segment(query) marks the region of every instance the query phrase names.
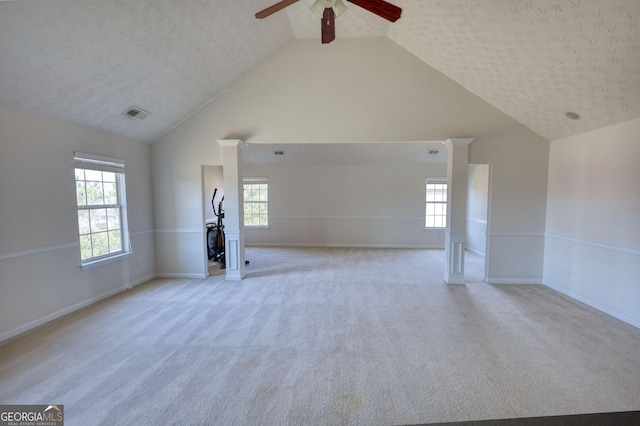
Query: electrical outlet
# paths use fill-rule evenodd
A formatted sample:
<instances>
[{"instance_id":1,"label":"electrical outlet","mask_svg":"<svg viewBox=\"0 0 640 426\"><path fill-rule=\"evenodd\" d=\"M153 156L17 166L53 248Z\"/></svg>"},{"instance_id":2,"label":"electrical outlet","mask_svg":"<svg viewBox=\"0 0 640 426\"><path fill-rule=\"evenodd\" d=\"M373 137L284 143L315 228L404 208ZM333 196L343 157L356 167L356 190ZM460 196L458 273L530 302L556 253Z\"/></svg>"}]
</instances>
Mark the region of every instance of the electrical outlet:
<instances>
[{"instance_id":1,"label":"electrical outlet","mask_svg":"<svg viewBox=\"0 0 640 426\"><path fill-rule=\"evenodd\" d=\"M135 264L136 268L140 268L141 266L141 261L138 259L136 259Z\"/></svg>"},{"instance_id":2,"label":"electrical outlet","mask_svg":"<svg viewBox=\"0 0 640 426\"><path fill-rule=\"evenodd\" d=\"M566 272L566 276L569 277L571 276L571 269L567 268L565 272Z\"/></svg>"}]
</instances>

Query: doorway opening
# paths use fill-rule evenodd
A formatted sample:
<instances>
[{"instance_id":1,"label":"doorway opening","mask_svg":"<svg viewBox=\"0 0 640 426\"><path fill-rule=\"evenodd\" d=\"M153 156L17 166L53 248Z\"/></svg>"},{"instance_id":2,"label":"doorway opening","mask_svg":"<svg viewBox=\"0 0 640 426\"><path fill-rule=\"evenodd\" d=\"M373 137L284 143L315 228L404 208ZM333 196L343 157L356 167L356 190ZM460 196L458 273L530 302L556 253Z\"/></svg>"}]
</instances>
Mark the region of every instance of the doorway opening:
<instances>
[{"instance_id":1,"label":"doorway opening","mask_svg":"<svg viewBox=\"0 0 640 426\"><path fill-rule=\"evenodd\" d=\"M486 280L487 260L487 235L489 210L490 166L487 164L468 164L467 197L466 232L465 277L470 281L482 281Z\"/></svg>"}]
</instances>

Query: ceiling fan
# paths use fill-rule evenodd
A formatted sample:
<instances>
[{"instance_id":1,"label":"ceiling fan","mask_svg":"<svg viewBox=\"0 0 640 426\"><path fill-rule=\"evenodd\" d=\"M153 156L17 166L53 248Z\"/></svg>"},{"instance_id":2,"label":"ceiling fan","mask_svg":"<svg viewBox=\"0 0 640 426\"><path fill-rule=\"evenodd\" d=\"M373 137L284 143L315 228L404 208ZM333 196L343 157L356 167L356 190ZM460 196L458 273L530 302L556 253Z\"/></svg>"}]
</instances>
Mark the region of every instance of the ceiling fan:
<instances>
[{"instance_id":1,"label":"ceiling fan","mask_svg":"<svg viewBox=\"0 0 640 426\"><path fill-rule=\"evenodd\" d=\"M335 39L335 18L348 9L341 0L315 0L310 10L321 18L322 44L329 43ZM346 0L363 8L383 18L393 22L400 18L402 9L383 0ZM300 0L283 0L255 14L257 19L263 19L280 10L290 5L295 3Z\"/></svg>"}]
</instances>

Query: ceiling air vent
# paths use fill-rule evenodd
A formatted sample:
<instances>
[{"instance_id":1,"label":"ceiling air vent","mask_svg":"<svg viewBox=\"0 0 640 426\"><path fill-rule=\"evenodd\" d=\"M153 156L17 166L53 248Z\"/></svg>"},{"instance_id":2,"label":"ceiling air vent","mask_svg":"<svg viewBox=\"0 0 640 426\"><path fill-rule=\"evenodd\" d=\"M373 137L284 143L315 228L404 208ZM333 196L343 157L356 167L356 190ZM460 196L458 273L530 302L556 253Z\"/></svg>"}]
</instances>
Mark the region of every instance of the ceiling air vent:
<instances>
[{"instance_id":1,"label":"ceiling air vent","mask_svg":"<svg viewBox=\"0 0 640 426\"><path fill-rule=\"evenodd\" d=\"M136 107L132 107L122 113L124 116L141 121L150 115L150 113L140 108Z\"/></svg>"},{"instance_id":2,"label":"ceiling air vent","mask_svg":"<svg viewBox=\"0 0 640 426\"><path fill-rule=\"evenodd\" d=\"M279 156L280 156L284 155L284 151L274 151L274 155Z\"/></svg>"}]
</instances>

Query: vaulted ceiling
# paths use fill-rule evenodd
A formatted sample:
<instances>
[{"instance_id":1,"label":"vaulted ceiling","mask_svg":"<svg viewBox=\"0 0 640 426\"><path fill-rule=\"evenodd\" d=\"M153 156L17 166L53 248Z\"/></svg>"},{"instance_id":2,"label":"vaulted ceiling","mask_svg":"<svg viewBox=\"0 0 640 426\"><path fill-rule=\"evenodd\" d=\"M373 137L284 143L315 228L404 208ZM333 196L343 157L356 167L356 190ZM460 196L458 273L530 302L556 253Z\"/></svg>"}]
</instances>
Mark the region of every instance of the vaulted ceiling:
<instances>
[{"instance_id":1,"label":"vaulted ceiling","mask_svg":"<svg viewBox=\"0 0 640 426\"><path fill-rule=\"evenodd\" d=\"M138 140L152 142L228 88L235 80L295 38L320 38L320 20L308 10L313 0L303 0L263 20L256 20L254 14L277 0L17 0L0 2L0 105L60 118ZM347 37L387 37L541 136L552 140L640 117L640 0L392 0L403 9L402 19L392 24L352 4L336 21L336 43ZM142 122L121 114L133 105L152 113ZM581 115L579 121L566 118L567 111Z\"/></svg>"}]
</instances>

